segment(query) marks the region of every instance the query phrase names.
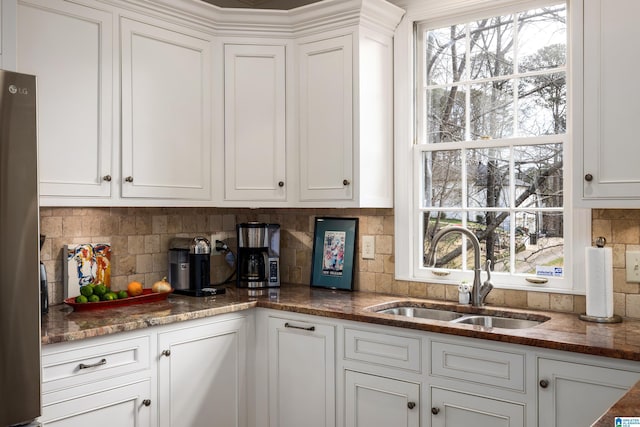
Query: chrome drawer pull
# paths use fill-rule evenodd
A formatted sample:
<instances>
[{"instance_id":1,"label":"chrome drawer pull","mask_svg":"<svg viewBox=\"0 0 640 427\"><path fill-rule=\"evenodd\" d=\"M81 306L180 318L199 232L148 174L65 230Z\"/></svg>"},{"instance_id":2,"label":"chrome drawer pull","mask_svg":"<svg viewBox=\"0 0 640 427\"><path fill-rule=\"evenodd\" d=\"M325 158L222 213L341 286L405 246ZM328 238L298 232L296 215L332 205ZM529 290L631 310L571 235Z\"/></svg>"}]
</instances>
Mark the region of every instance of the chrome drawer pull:
<instances>
[{"instance_id":1,"label":"chrome drawer pull","mask_svg":"<svg viewBox=\"0 0 640 427\"><path fill-rule=\"evenodd\" d=\"M288 322L284 324L285 328L290 328L303 330L308 331L315 331L315 326L305 327L298 326L292 325Z\"/></svg>"},{"instance_id":2,"label":"chrome drawer pull","mask_svg":"<svg viewBox=\"0 0 640 427\"><path fill-rule=\"evenodd\" d=\"M88 364L80 363L78 367L78 369L87 369L104 365L107 363L107 360L104 358L99 361L93 364Z\"/></svg>"}]
</instances>

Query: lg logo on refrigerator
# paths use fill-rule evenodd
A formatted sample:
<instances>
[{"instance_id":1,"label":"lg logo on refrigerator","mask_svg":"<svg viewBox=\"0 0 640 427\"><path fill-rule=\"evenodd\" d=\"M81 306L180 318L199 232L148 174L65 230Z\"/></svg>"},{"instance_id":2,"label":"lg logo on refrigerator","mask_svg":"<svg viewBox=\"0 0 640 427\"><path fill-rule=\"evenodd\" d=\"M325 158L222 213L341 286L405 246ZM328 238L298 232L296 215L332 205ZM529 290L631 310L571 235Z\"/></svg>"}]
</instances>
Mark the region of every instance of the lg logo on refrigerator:
<instances>
[{"instance_id":1,"label":"lg logo on refrigerator","mask_svg":"<svg viewBox=\"0 0 640 427\"><path fill-rule=\"evenodd\" d=\"M12 94L28 95L29 93L27 88L20 88L14 85L11 85L8 87L8 91Z\"/></svg>"}]
</instances>

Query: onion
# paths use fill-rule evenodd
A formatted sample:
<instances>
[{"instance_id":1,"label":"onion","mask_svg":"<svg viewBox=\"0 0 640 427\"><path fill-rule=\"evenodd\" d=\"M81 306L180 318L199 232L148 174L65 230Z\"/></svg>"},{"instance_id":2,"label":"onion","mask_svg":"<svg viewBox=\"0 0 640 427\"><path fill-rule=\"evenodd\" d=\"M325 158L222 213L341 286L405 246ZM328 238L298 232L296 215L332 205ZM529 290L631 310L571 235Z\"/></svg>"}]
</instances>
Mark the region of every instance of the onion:
<instances>
[{"instance_id":1,"label":"onion","mask_svg":"<svg viewBox=\"0 0 640 427\"><path fill-rule=\"evenodd\" d=\"M163 279L154 283L152 287L152 292L157 293L164 293L169 292L172 290L171 286L169 282L167 282L166 277L163 277Z\"/></svg>"}]
</instances>

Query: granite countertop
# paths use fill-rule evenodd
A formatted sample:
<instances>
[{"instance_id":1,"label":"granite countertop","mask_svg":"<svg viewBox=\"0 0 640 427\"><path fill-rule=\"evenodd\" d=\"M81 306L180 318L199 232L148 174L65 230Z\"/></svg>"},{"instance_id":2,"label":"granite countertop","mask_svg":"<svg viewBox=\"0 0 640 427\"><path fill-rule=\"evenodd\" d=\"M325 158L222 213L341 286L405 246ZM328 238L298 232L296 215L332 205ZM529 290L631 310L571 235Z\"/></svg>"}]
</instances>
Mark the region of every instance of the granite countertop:
<instances>
[{"instance_id":1,"label":"granite countertop","mask_svg":"<svg viewBox=\"0 0 640 427\"><path fill-rule=\"evenodd\" d=\"M615 418L620 417L640 417L640 382L638 382L619 400L604 414L592 424L592 427L609 427L616 426L615 422Z\"/></svg>"},{"instance_id":2,"label":"granite countertop","mask_svg":"<svg viewBox=\"0 0 640 427\"><path fill-rule=\"evenodd\" d=\"M306 314L463 336L622 359L640 361L640 321L626 319L620 324L599 324L582 321L574 314L488 307L485 311L498 314L507 312L526 317L531 313L551 319L540 325L525 329L502 329L422 319L411 320L393 315L375 313L365 308L376 305L391 305L396 301L426 301L407 297L361 292L333 291L301 285L283 285L279 290L252 294L248 290L229 287L224 295L198 298L172 294L164 301L110 309L75 312L64 304L50 307L49 313L42 318L42 345L87 338L206 317L258 307L262 307ZM449 302L432 301L434 305L454 308L459 311L471 311L472 307Z\"/></svg>"}]
</instances>

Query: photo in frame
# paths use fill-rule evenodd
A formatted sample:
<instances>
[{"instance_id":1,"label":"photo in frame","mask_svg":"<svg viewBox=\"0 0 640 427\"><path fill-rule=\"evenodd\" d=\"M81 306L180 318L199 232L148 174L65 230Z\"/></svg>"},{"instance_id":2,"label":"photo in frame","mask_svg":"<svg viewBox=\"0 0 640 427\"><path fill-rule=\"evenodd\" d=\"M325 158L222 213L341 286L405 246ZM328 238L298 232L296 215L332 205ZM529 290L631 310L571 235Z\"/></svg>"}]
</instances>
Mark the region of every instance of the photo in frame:
<instances>
[{"instance_id":1,"label":"photo in frame","mask_svg":"<svg viewBox=\"0 0 640 427\"><path fill-rule=\"evenodd\" d=\"M353 290L355 254L355 248L357 240L358 224L358 218L320 217L316 217L315 222L311 274L311 286L328 288L332 289Z\"/></svg>"}]
</instances>

